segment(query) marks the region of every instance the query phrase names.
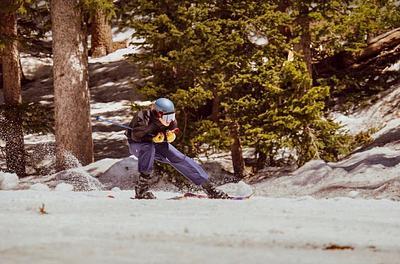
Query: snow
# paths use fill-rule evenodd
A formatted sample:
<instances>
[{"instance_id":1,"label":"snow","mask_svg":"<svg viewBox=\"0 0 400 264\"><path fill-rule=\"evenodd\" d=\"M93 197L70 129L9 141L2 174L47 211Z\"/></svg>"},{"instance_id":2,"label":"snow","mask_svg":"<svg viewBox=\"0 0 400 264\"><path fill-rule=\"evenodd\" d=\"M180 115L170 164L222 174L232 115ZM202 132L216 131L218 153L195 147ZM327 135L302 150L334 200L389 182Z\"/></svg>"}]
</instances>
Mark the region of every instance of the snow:
<instances>
[{"instance_id":1,"label":"snow","mask_svg":"<svg viewBox=\"0 0 400 264\"><path fill-rule=\"evenodd\" d=\"M35 183L37 184L34 184L30 186L30 190L41 191L50 191L50 188L45 184L39 183Z\"/></svg>"},{"instance_id":2,"label":"snow","mask_svg":"<svg viewBox=\"0 0 400 264\"><path fill-rule=\"evenodd\" d=\"M119 61L126 59L125 55L133 54L138 52L140 48L138 46L130 45L132 43L140 43L144 42L144 39L132 38L132 34L134 33L134 29L130 28L119 29L114 27L113 29L112 27L113 41L116 42L126 41L128 45L129 44L127 48L122 49L118 49L118 50L105 56L98 58L89 58L89 63L107 63Z\"/></svg>"},{"instance_id":3,"label":"snow","mask_svg":"<svg viewBox=\"0 0 400 264\"><path fill-rule=\"evenodd\" d=\"M154 102L150 101L135 101L133 102L135 106L136 105L142 107L148 107Z\"/></svg>"},{"instance_id":4,"label":"snow","mask_svg":"<svg viewBox=\"0 0 400 264\"><path fill-rule=\"evenodd\" d=\"M314 160L289 175L270 179L255 185L255 196L246 201L196 200L169 201L168 198L178 195L178 190L167 183L161 181L154 188L158 201L130 200L137 177L137 161L132 157L121 159L103 159L84 167L73 168L80 165L77 160L71 159L71 169L53 174L24 178L19 181L16 175L0 172L0 190L27 189L23 191L0 191L0 236L8 238L0 240L0 263L47 263L61 262L76 263L144 263L321 263L397 263L400 256L400 203L392 200L400 200L400 147L384 145L356 153L346 159L336 163ZM334 118L353 134L373 128L379 129L372 137L377 140L400 126L399 98L400 85L381 94L378 100L371 101L370 105L356 110L350 114L334 113ZM98 93L113 89L112 100L116 100L114 88L129 87L139 78L127 73L121 78L112 78L120 65L112 62L124 60L126 55L140 51L132 45L100 58L90 58L93 87ZM127 123L131 101L98 102L93 96L91 115L103 115L114 122ZM21 64L28 79L42 79L51 75L52 58L34 58L21 54ZM225 179L233 172L230 154L219 154L199 158L211 176ZM25 135L25 145L34 145L38 153L37 145L44 144L45 163L53 163L54 134L42 135ZM108 131L102 126L114 126L101 122L101 128L93 133L94 140L125 141L124 130ZM254 188L243 182L218 187L233 196L247 195ZM114 41L141 41L132 39L133 29L119 31L113 28ZM266 36L252 32L247 36L253 44L263 46L269 44ZM399 71L400 61L388 67L384 71ZM349 247L349 250L326 250L330 247ZM44 94L41 99L52 99L54 95ZM139 106L152 103L135 101ZM112 194L116 199L106 198L107 194Z\"/></svg>"},{"instance_id":5,"label":"snow","mask_svg":"<svg viewBox=\"0 0 400 264\"><path fill-rule=\"evenodd\" d=\"M97 177L103 174L111 167L116 163L122 159L115 159L107 158L92 163L81 168L84 170L88 172L91 176L96 177Z\"/></svg>"},{"instance_id":6,"label":"snow","mask_svg":"<svg viewBox=\"0 0 400 264\"><path fill-rule=\"evenodd\" d=\"M353 114L355 115L344 115L346 114L336 112L332 114L334 120L344 126L345 130L347 130L352 134L356 134L362 131L363 130L367 130L366 128L367 126L368 118L364 116L365 117Z\"/></svg>"},{"instance_id":7,"label":"snow","mask_svg":"<svg viewBox=\"0 0 400 264\"><path fill-rule=\"evenodd\" d=\"M25 77L31 80L35 79L39 79L46 76L51 72L51 68L53 64L53 58L44 56L40 57L34 57L29 54L21 53L21 63ZM129 45L127 48L119 49L105 56L98 58L93 58L89 57L89 63L107 63L119 61L126 59L125 55L133 54L138 52L139 50L138 46ZM117 28L113 28L113 41L122 41L126 40L128 44L131 42L139 43L143 42L143 39L137 39L131 37L134 31L133 29L125 29L119 32ZM80 67L78 62L72 56L71 65L75 67ZM89 41L90 44L90 38Z\"/></svg>"},{"instance_id":8,"label":"snow","mask_svg":"<svg viewBox=\"0 0 400 264\"><path fill-rule=\"evenodd\" d=\"M224 185L218 188L220 189L227 193L228 193L232 196L248 196L248 195L253 193L253 190L251 186L242 181L237 182L239 183L229 183Z\"/></svg>"},{"instance_id":9,"label":"snow","mask_svg":"<svg viewBox=\"0 0 400 264\"><path fill-rule=\"evenodd\" d=\"M93 132L92 135L93 139L96 140L126 140L126 136L124 134L126 129L124 128L118 128L122 130L121 131L115 132ZM115 127L115 125L109 124L106 125Z\"/></svg>"},{"instance_id":10,"label":"snow","mask_svg":"<svg viewBox=\"0 0 400 264\"><path fill-rule=\"evenodd\" d=\"M33 57L32 55L24 53L21 53L20 56L21 64L23 71L25 77L30 80L39 79L47 76L51 70L53 63L53 61L51 57Z\"/></svg>"},{"instance_id":11,"label":"snow","mask_svg":"<svg viewBox=\"0 0 400 264\"><path fill-rule=\"evenodd\" d=\"M346 159L336 163L319 160L312 160L291 174L290 175L271 179L255 185L257 195L276 197L295 197L308 195L315 197L358 197L367 198L400 200L400 150L388 147L376 147L365 151L356 153Z\"/></svg>"},{"instance_id":12,"label":"snow","mask_svg":"<svg viewBox=\"0 0 400 264\"><path fill-rule=\"evenodd\" d=\"M385 128L390 122L391 125L400 123L400 110L398 107L398 102L400 98L400 85L397 85L388 90L381 93L378 100L374 100L377 102L372 103L366 107L360 108L350 114L345 114L336 112L331 114L335 120L343 125L345 130L347 129L351 134L356 134L362 131L366 131L369 129L376 129L380 130Z\"/></svg>"},{"instance_id":13,"label":"snow","mask_svg":"<svg viewBox=\"0 0 400 264\"><path fill-rule=\"evenodd\" d=\"M389 132L389 131L398 127L400 127L400 118L395 118L395 119L388 121L384 127L373 135L374 140L375 139Z\"/></svg>"},{"instance_id":14,"label":"snow","mask_svg":"<svg viewBox=\"0 0 400 264\"><path fill-rule=\"evenodd\" d=\"M89 58L89 63L108 63L113 62L120 61L125 59L125 55L133 54L137 52L139 49L136 47L130 46L130 47L122 49L118 49L118 50L105 56L97 58Z\"/></svg>"},{"instance_id":15,"label":"snow","mask_svg":"<svg viewBox=\"0 0 400 264\"><path fill-rule=\"evenodd\" d=\"M397 263L400 256L400 208L397 202L385 200L371 200L339 198L318 200L310 197L302 197L297 199L256 197L245 201L207 200L129 200L131 193L124 191L114 199L106 198L107 192L80 192L1 191L0 196L0 234L7 239L0 239L0 248L2 263L35 263L223 263L386 263ZM336 247L348 247L348 250L328 250Z\"/></svg>"},{"instance_id":16,"label":"snow","mask_svg":"<svg viewBox=\"0 0 400 264\"><path fill-rule=\"evenodd\" d=\"M66 192L73 191L74 188L73 185L65 183L61 183L59 184L55 187L55 191L59 191Z\"/></svg>"},{"instance_id":17,"label":"snow","mask_svg":"<svg viewBox=\"0 0 400 264\"><path fill-rule=\"evenodd\" d=\"M132 41L132 36L135 31L134 29L130 28L125 28L121 30L119 28L113 27L115 28L112 28L113 41L116 42L127 40L128 41Z\"/></svg>"},{"instance_id":18,"label":"snow","mask_svg":"<svg viewBox=\"0 0 400 264\"><path fill-rule=\"evenodd\" d=\"M28 145L39 144L47 144L55 142L55 138L54 134L43 134L45 135L37 134L26 134L28 135L24 135L24 143Z\"/></svg>"},{"instance_id":19,"label":"snow","mask_svg":"<svg viewBox=\"0 0 400 264\"><path fill-rule=\"evenodd\" d=\"M72 190L77 191L88 191L103 190L104 188L103 184L97 179L84 170L84 167L78 167L58 172L54 175L56 180L65 183L72 185ZM60 190L64 190L64 187L59 187L59 183L56 188L58 187L63 189L57 189ZM66 187L66 191L70 189L70 187Z\"/></svg>"},{"instance_id":20,"label":"snow","mask_svg":"<svg viewBox=\"0 0 400 264\"><path fill-rule=\"evenodd\" d=\"M17 187L19 182L18 176L16 174L12 173L8 173L0 171L0 190L11 190Z\"/></svg>"},{"instance_id":21,"label":"snow","mask_svg":"<svg viewBox=\"0 0 400 264\"><path fill-rule=\"evenodd\" d=\"M359 194L359 192L357 191L350 191L348 194L348 196L352 198L356 198Z\"/></svg>"},{"instance_id":22,"label":"snow","mask_svg":"<svg viewBox=\"0 0 400 264\"><path fill-rule=\"evenodd\" d=\"M258 46L264 46L268 44L269 42L267 37L258 33L254 32L250 32L248 35L248 40L252 43Z\"/></svg>"},{"instance_id":23,"label":"snow","mask_svg":"<svg viewBox=\"0 0 400 264\"><path fill-rule=\"evenodd\" d=\"M390 66L389 66L383 70L383 73L390 71L395 71L393 72L400 71L400 60L398 60L398 61Z\"/></svg>"},{"instance_id":24,"label":"snow","mask_svg":"<svg viewBox=\"0 0 400 264\"><path fill-rule=\"evenodd\" d=\"M103 114L108 112L112 112L129 109L130 107L131 102L127 100L121 100L123 101L113 102L102 103L100 102L91 102L91 114L94 115L98 115Z\"/></svg>"}]
</instances>

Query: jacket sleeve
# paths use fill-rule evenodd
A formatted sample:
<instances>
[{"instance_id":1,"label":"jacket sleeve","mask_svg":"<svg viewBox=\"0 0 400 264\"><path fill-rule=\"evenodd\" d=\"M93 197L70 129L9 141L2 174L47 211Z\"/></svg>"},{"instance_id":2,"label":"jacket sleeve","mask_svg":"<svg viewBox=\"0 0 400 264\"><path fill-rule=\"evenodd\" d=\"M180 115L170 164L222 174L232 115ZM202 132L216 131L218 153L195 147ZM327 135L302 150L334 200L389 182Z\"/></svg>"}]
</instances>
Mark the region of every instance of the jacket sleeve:
<instances>
[{"instance_id":1,"label":"jacket sleeve","mask_svg":"<svg viewBox=\"0 0 400 264\"><path fill-rule=\"evenodd\" d=\"M151 141L151 140L154 135L156 128L144 115L142 111L142 113L138 112L138 114L136 114L133 126L132 125L131 138L135 141Z\"/></svg>"}]
</instances>

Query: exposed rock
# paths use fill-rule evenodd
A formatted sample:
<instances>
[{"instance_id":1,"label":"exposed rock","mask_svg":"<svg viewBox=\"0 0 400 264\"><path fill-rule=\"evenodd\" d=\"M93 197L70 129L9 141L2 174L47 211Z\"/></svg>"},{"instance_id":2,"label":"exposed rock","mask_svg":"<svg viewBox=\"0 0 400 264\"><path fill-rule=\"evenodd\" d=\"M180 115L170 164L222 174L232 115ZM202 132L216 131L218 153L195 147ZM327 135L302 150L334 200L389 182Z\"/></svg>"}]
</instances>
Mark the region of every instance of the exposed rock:
<instances>
[{"instance_id":1,"label":"exposed rock","mask_svg":"<svg viewBox=\"0 0 400 264\"><path fill-rule=\"evenodd\" d=\"M118 187L123 190L132 189L135 185L139 177L137 166L137 160L132 157L127 157L129 158L122 159L116 162L105 171L105 172L98 175L98 180L104 185L105 189L111 189L114 187Z\"/></svg>"},{"instance_id":2,"label":"exposed rock","mask_svg":"<svg viewBox=\"0 0 400 264\"><path fill-rule=\"evenodd\" d=\"M89 173L91 176L96 177L97 177L105 173L111 167L117 162L121 160L122 159L118 159L107 158L103 159L102 159L82 167L82 169Z\"/></svg>"},{"instance_id":3,"label":"exposed rock","mask_svg":"<svg viewBox=\"0 0 400 264\"><path fill-rule=\"evenodd\" d=\"M235 181L235 178L233 174L233 169L232 172L227 171L227 163L222 159L214 161L207 161L200 165L204 168L204 170L209 174L211 181L212 181L218 184L222 184ZM232 166L231 163L230 166Z\"/></svg>"}]
</instances>

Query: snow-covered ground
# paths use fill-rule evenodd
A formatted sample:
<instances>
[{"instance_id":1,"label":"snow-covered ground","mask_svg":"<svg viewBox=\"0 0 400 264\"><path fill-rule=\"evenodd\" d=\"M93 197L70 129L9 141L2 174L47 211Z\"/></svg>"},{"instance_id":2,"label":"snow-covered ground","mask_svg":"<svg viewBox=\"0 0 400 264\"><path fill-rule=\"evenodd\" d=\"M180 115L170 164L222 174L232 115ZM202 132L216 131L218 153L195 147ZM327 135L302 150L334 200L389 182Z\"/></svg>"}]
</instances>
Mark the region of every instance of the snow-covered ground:
<instances>
[{"instance_id":1,"label":"snow-covered ground","mask_svg":"<svg viewBox=\"0 0 400 264\"><path fill-rule=\"evenodd\" d=\"M17 191L1 191L0 196L0 258L2 263L181 263L360 263L399 263L400 255L400 208L398 203L386 200L369 200L342 198L317 200L310 197L303 197L294 199L257 197L244 201L208 200L129 200L130 192L122 192L114 199L106 198L107 192ZM156 193L162 197L168 197L171 193Z\"/></svg>"},{"instance_id":2,"label":"snow-covered ground","mask_svg":"<svg viewBox=\"0 0 400 264\"><path fill-rule=\"evenodd\" d=\"M356 134L362 131L366 131L369 129L374 129L382 133L396 126L400 125L400 108L398 107L400 98L400 85L396 85L386 91L382 92L378 95L379 100L376 100L368 105L360 108L349 114L337 113L333 113L333 118L338 122L344 125L344 129L348 130L352 134Z\"/></svg>"},{"instance_id":3,"label":"snow-covered ground","mask_svg":"<svg viewBox=\"0 0 400 264\"><path fill-rule=\"evenodd\" d=\"M400 200L400 150L395 150L388 147L376 147L353 155L346 159L336 163L319 160L313 160L289 175L275 178L259 183L255 185L258 195L273 197L295 197L307 195L311 195L315 197L355 197Z\"/></svg>"}]
</instances>

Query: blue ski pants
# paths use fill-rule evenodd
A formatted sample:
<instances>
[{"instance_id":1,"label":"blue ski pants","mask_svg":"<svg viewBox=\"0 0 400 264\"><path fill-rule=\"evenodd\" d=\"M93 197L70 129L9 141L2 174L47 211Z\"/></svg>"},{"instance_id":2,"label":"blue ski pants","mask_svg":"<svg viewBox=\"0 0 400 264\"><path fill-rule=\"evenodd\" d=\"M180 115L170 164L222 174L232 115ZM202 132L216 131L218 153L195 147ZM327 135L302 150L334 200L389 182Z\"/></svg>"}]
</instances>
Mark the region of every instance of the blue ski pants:
<instances>
[{"instance_id":1,"label":"blue ski pants","mask_svg":"<svg viewBox=\"0 0 400 264\"><path fill-rule=\"evenodd\" d=\"M169 164L174 167L177 171L197 185L201 185L208 179L208 175L201 166L192 159L183 154L178 150L174 146L167 142L160 143L144 142L138 143L134 142L129 144L129 149L130 153L138 158L138 172L143 173L150 174L153 169L154 161L157 161Z\"/></svg>"}]
</instances>

